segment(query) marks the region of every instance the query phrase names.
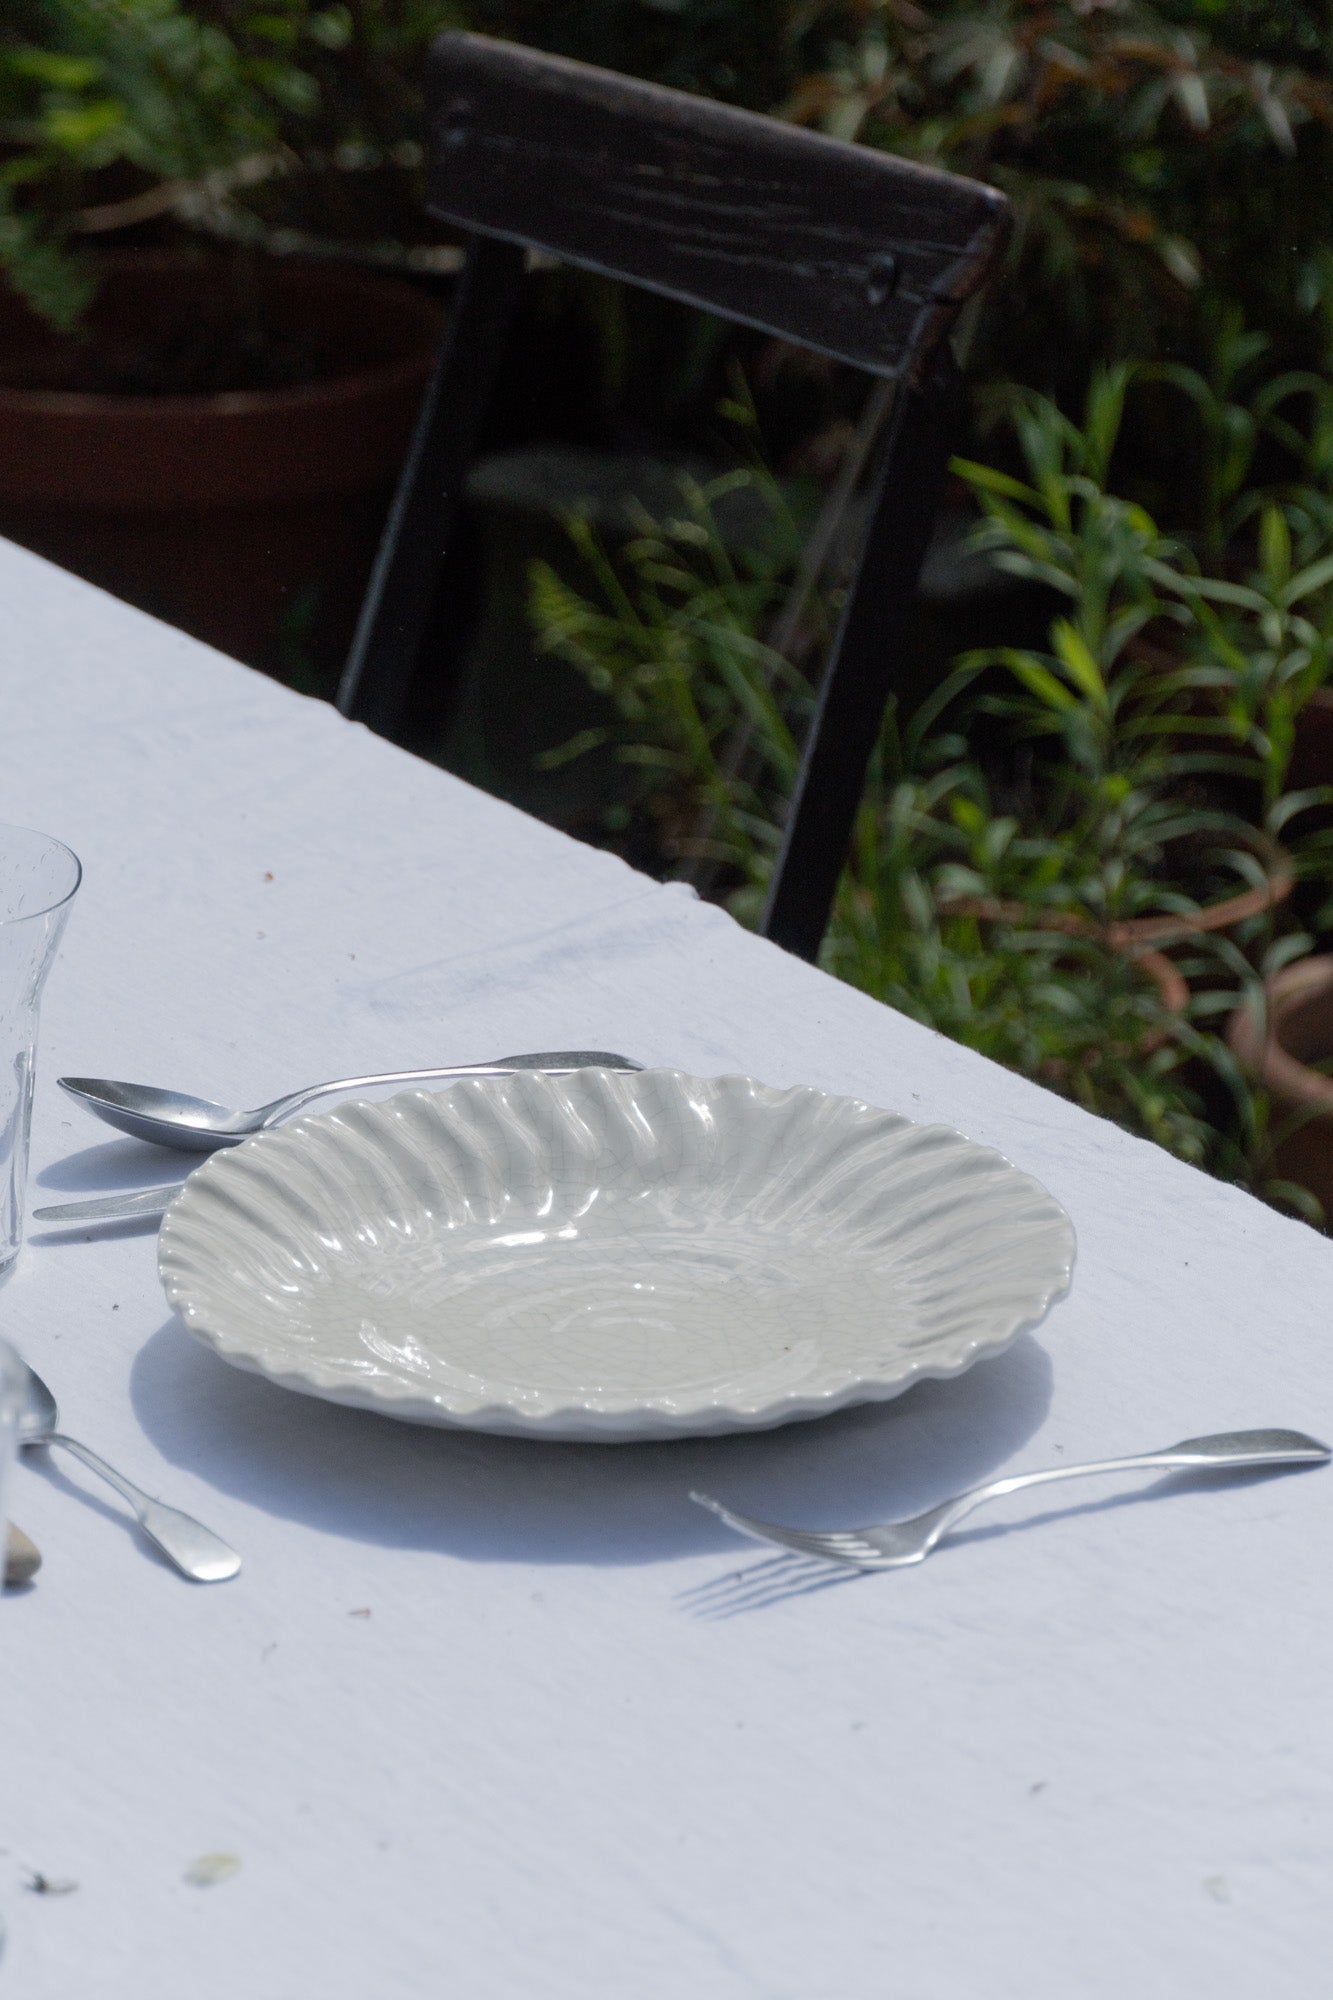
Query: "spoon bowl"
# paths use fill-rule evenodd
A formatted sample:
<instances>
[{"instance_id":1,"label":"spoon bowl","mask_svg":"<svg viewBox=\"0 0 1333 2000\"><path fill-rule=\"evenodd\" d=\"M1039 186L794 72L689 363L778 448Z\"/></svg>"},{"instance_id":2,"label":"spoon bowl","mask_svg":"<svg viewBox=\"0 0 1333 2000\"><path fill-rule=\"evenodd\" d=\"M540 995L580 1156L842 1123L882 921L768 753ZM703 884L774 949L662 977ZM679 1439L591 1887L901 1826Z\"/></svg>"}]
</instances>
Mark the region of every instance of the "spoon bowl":
<instances>
[{"instance_id":1,"label":"spoon bowl","mask_svg":"<svg viewBox=\"0 0 1333 2000\"><path fill-rule=\"evenodd\" d=\"M59 1416L58 1407L52 1392L42 1378L27 1364L22 1363L26 1373L24 1388L24 1402L19 1421L19 1440L21 1447L42 1443L58 1432Z\"/></svg>"},{"instance_id":2,"label":"spoon bowl","mask_svg":"<svg viewBox=\"0 0 1333 2000\"><path fill-rule=\"evenodd\" d=\"M241 1143L244 1139L281 1121L320 1096L384 1085L398 1085L535 1070L563 1075L584 1067L631 1071L644 1067L628 1057L605 1051L551 1051L502 1057L488 1063L354 1077L311 1086L251 1110L236 1110L192 1095L134 1083L82 1077L59 1077L59 1086L109 1124L135 1138L174 1150L208 1153Z\"/></svg>"},{"instance_id":3,"label":"spoon bowl","mask_svg":"<svg viewBox=\"0 0 1333 2000\"><path fill-rule=\"evenodd\" d=\"M209 1151L238 1142L259 1128L262 1118L259 1112L235 1111L225 1106L180 1092L112 1080L61 1076L59 1085L107 1122L134 1137L181 1150Z\"/></svg>"}]
</instances>

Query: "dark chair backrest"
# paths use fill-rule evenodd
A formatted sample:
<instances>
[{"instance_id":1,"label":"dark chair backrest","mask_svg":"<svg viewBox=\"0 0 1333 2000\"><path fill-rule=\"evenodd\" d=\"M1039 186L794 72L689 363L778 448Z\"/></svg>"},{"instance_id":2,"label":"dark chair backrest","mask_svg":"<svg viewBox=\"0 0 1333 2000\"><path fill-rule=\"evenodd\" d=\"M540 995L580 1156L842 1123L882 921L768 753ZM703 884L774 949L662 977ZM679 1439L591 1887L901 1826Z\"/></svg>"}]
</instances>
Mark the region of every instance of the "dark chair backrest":
<instances>
[{"instance_id":1,"label":"dark chair backrest","mask_svg":"<svg viewBox=\"0 0 1333 2000\"><path fill-rule=\"evenodd\" d=\"M984 283L1003 250L1008 205L994 189L754 114L473 34L447 33L433 47L428 78L429 212L465 232L468 247L448 326L388 522L338 697L340 710L389 735L398 727L422 643L440 564L452 530L530 248L694 305L856 365L899 384L881 446L869 526L825 672L760 929L785 947L813 958L825 927L893 675L949 449L956 383L946 336L963 303Z\"/></svg>"}]
</instances>

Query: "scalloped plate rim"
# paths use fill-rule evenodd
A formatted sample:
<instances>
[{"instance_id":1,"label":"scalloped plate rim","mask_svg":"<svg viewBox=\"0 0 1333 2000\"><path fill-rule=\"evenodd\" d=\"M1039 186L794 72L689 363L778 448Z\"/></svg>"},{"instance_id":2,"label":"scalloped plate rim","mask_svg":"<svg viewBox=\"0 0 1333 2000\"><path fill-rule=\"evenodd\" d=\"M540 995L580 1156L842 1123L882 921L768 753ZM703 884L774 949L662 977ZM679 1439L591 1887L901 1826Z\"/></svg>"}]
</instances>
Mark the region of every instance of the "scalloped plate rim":
<instances>
[{"instance_id":1,"label":"scalloped plate rim","mask_svg":"<svg viewBox=\"0 0 1333 2000\"><path fill-rule=\"evenodd\" d=\"M631 1087L646 1078L666 1076L684 1083L741 1084L770 1101L805 1093L865 1112L883 1112L910 1130L956 1141L968 1156L985 1155L1049 1205L1051 1223L1064 1236L1063 1257L1051 1259L1051 1272L1034 1292L1030 1308L994 1337L975 1336L958 1357L936 1363L896 1354L893 1367L882 1374L860 1373L821 1393L772 1394L766 1402L711 1401L700 1391L687 1408L679 1408L679 1392L630 1397L618 1404L569 1401L529 1410L500 1394L492 1402L399 1391L387 1384L321 1380L325 1363L295 1369L275 1361L242 1336L209 1326L187 1296L188 1284L171 1262L174 1224L213 1173L231 1171L257 1148L267 1151L274 1139L298 1137L311 1126L326 1129L350 1111L385 1111L408 1098L439 1099L460 1088L406 1090L388 1099L348 1099L323 1114L307 1113L207 1159L187 1177L164 1215L158 1241L158 1271L167 1300L191 1334L226 1363L290 1391L413 1424L477 1430L496 1435L595 1443L714 1436L816 1420L861 1403L894 1400L921 1380L953 1380L979 1361L996 1357L1039 1324L1070 1289L1078 1251L1070 1215L1042 1183L998 1150L937 1121L926 1124L849 1094L824 1092L811 1085L772 1086L738 1071L702 1078L691 1072L663 1068L630 1073L586 1071L579 1075L609 1075ZM503 1087L513 1079L472 1078L462 1084L467 1089ZM675 1394L678 1406L668 1408L664 1399Z\"/></svg>"}]
</instances>

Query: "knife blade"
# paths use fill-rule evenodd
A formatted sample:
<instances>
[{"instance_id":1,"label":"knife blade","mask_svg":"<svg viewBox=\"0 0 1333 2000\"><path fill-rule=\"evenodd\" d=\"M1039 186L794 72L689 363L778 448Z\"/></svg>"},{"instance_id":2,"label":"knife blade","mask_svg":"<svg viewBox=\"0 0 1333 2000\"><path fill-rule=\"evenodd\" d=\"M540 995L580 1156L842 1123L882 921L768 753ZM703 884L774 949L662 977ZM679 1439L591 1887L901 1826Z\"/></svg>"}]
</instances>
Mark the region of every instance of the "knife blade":
<instances>
[{"instance_id":1,"label":"knife blade","mask_svg":"<svg viewBox=\"0 0 1333 2000\"><path fill-rule=\"evenodd\" d=\"M76 1200L37 1208L32 1211L34 1221L72 1224L88 1221L108 1221L160 1217L185 1183L181 1181L101 1198Z\"/></svg>"}]
</instances>

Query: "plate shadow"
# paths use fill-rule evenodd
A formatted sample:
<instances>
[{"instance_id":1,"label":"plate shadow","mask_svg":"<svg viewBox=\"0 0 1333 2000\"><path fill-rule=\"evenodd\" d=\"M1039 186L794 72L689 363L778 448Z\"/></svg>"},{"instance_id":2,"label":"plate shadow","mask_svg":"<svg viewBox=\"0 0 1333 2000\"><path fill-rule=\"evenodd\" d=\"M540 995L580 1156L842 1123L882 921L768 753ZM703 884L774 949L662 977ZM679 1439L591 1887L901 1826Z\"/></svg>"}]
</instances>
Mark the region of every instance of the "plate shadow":
<instances>
[{"instance_id":1,"label":"plate shadow","mask_svg":"<svg viewBox=\"0 0 1333 2000\"><path fill-rule=\"evenodd\" d=\"M738 1550L737 1538L687 1497L697 1487L757 1514L819 1523L909 1515L983 1478L1011 1457L1039 1427L1049 1407L1052 1375L1048 1355L1030 1335L953 1381L922 1381L901 1398L763 1432L642 1444L561 1444L410 1424L288 1391L222 1362L172 1318L146 1341L131 1371L131 1397L137 1418L163 1457L266 1512L373 1545L441 1550L469 1560L602 1564L646 1563L693 1552Z\"/></svg>"},{"instance_id":2,"label":"plate shadow","mask_svg":"<svg viewBox=\"0 0 1333 2000\"><path fill-rule=\"evenodd\" d=\"M76 1196L92 1198L184 1178L203 1156L147 1144L129 1137L90 1146L51 1162L30 1177L33 1185Z\"/></svg>"}]
</instances>

